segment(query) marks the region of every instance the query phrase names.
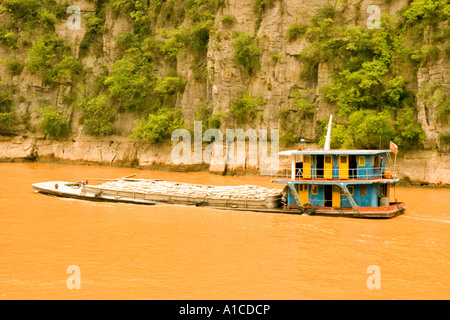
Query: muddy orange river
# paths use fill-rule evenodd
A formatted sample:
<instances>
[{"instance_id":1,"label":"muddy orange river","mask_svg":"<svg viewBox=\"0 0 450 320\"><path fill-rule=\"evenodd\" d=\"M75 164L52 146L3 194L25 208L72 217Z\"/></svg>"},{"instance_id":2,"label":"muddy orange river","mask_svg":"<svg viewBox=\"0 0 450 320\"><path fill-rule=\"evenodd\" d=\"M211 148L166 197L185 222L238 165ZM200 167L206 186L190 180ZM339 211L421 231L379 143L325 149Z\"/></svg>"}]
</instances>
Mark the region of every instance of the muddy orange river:
<instances>
[{"instance_id":1,"label":"muddy orange river","mask_svg":"<svg viewBox=\"0 0 450 320\"><path fill-rule=\"evenodd\" d=\"M212 175L208 173L182 173L103 167L28 163L0 164L0 299L289 299L450 299L450 189L396 188L395 196L408 206L404 215L389 220L375 220L231 211L186 206L117 204L65 199L34 193L31 183L57 180L78 181L87 178L117 178L137 173L137 178L160 178L169 181L222 185L250 184L276 188L281 186L270 183L270 177L231 177Z\"/></svg>"}]
</instances>

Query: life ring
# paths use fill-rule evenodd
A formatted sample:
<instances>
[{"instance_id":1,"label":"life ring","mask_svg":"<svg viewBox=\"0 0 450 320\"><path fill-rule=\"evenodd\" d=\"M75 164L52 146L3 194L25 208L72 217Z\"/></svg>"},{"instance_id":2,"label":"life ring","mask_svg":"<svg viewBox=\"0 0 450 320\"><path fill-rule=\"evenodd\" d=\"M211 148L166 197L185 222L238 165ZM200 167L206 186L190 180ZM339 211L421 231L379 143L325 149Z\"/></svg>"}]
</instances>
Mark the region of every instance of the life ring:
<instances>
[{"instance_id":1,"label":"life ring","mask_svg":"<svg viewBox=\"0 0 450 320\"><path fill-rule=\"evenodd\" d=\"M304 213L307 215L314 215L315 213L315 209L313 204L308 202L309 203L305 203L303 206L304 209L303 212Z\"/></svg>"}]
</instances>

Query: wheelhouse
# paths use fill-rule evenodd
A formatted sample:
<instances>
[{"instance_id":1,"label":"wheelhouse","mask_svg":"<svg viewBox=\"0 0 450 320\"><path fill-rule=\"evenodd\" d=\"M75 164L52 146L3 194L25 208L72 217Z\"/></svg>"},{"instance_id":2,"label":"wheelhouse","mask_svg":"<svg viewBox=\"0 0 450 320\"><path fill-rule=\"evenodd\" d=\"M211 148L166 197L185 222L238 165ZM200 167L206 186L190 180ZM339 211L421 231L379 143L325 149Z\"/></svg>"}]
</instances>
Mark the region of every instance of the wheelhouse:
<instances>
[{"instance_id":1,"label":"wheelhouse","mask_svg":"<svg viewBox=\"0 0 450 320\"><path fill-rule=\"evenodd\" d=\"M286 204L288 208L302 207L306 204L315 207L342 209L347 208L356 209L360 207L385 207L390 205L390 186L398 180L393 169L387 169L393 166L390 156L390 150L294 150L281 152L278 154L290 157L290 168L286 170L278 177L271 182L287 184Z\"/></svg>"}]
</instances>

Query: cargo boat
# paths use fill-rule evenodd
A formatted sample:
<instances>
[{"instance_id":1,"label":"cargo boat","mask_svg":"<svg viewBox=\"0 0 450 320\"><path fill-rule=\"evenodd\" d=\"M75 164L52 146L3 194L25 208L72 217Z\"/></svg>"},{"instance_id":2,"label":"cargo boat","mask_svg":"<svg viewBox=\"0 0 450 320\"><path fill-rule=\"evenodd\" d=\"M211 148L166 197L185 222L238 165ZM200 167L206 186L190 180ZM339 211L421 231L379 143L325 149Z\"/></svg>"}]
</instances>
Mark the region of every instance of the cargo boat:
<instances>
[{"instance_id":1,"label":"cargo boat","mask_svg":"<svg viewBox=\"0 0 450 320\"><path fill-rule=\"evenodd\" d=\"M333 150L329 149L332 120L331 116L324 150L299 150L281 151L278 155L290 157L290 167L272 177L271 183L285 184L284 189L271 189L254 186L217 186L170 182L159 179L148 180L130 178L134 175L117 179L86 179L75 183L62 181L46 182L33 184L33 188L38 192L45 194L85 200L117 202L151 205L159 204L172 205L191 205L230 210L347 217L362 218L391 218L402 214L406 209L405 204L395 199L395 182L399 181L390 154L393 150ZM88 184L93 181L102 181L96 185ZM394 201L390 201L394 189Z\"/></svg>"}]
</instances>

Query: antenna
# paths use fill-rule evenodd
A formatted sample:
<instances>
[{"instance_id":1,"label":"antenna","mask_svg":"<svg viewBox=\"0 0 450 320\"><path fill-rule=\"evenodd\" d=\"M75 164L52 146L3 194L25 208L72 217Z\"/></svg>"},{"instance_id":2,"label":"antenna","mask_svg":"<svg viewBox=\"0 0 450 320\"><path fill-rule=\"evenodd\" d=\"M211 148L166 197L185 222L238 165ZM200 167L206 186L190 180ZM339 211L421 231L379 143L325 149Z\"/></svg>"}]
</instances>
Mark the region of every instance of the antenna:
<instances>
[{"instance_id":1,"label":"antenna","mask_svg":"<svg viewBox=\"0 0 450 320\"><path fill-rule=\"evenodd\" d=\"M331 136L332 119L332 115L330 115L330 118L327 129L326 142L325 140L324 150L330 150Z\"/></svg>"}]
</instances>

